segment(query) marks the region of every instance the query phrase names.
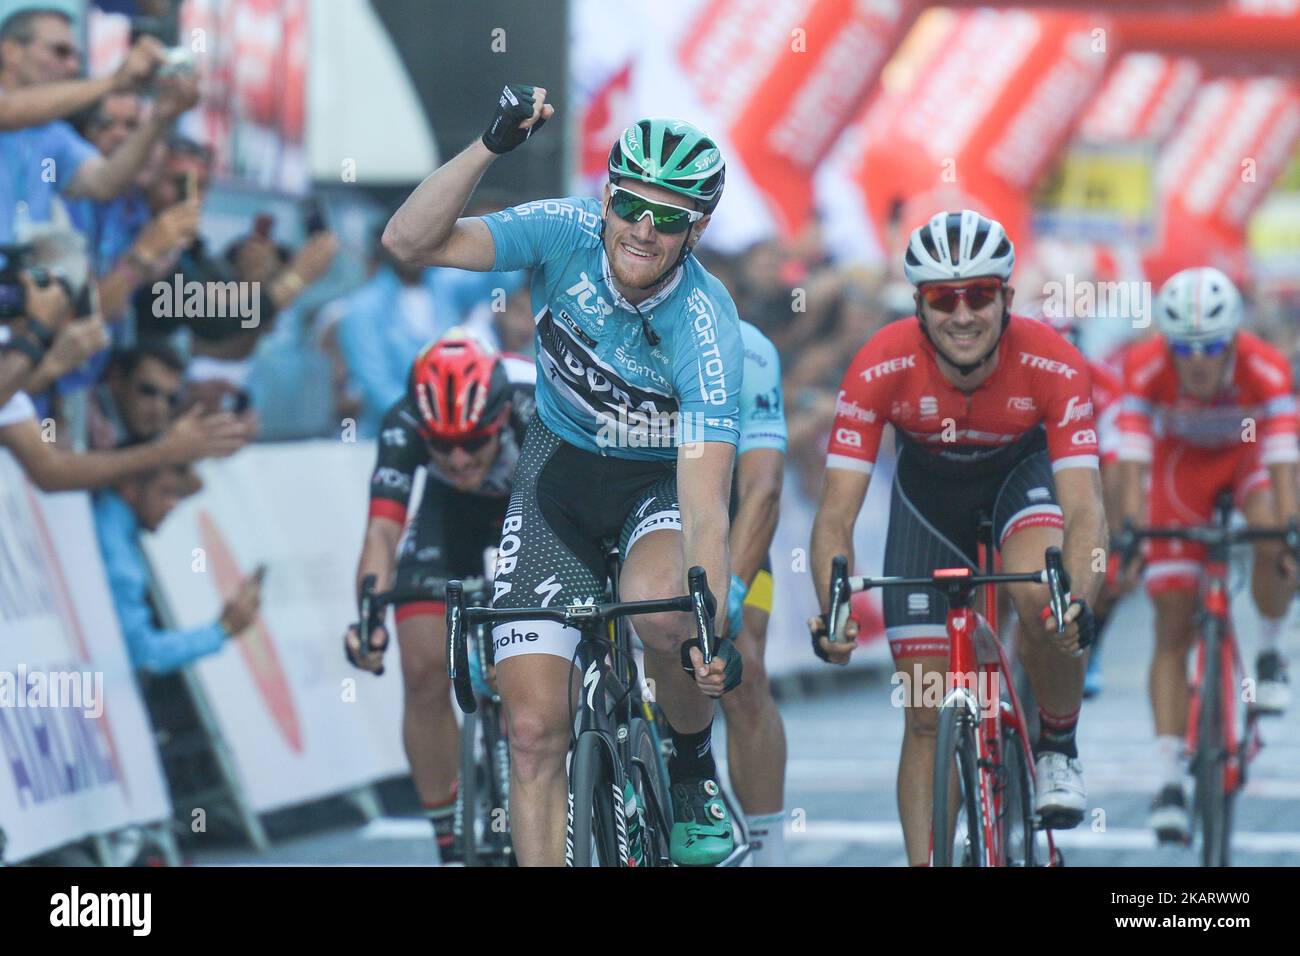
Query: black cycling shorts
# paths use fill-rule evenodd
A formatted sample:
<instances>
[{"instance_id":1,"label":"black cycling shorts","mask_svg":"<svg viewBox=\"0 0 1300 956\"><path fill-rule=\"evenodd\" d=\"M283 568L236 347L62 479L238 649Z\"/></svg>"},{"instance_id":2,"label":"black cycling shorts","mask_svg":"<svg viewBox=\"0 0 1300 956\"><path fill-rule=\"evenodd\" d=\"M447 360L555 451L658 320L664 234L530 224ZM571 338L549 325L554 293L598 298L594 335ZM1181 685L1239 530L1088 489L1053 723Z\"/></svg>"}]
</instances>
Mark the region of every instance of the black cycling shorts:
<instances>
[{"instance_id":1,"label":"black cycling shorts","mask_svg":"<svg viewBox=\"0 0 1300 956\"><path fill-rule=\"evenodd\" d=\"M535 417L527 430L503 527L497 561L493 605L498 608L545 607L602 602L607 591L603 541L616 539L624 556L641 536L656 530L680 530L675 461L641 461L602 456L567 444ZM500 624L494 628L495 660L521 654L548 653L572 660L580 632L553 622Z\"/></svg>"},{"instance_id":2,"label":"black cycling shorts","mask_svg":"<svg viewBox=\"0 0 1300 956\"><path fill-rule=\"evenodd\" d=\"M981 514L991 517L998 548L1011 533L1030 525L1063 527L1062 513L1056 498L1049 456L1045 449L1026 454L1005 473L956 479L935 474L922 455L905 451L899 457L892 490L890 515L883 564L884 576L928 576L936 568L968 566L978 571L979 522ZM946 626L947 602L943 593L930 587L902 588L884 589L883 604L886 631L894 658L948 655Z\"/></svg>"},{"instance_id":3,"label":"black cycling shorts","mask_svg":"<svg viewBox=\"0 0 1300 956\"><path fill-rule=\"evenodd\" d=\"M395 588L429 591L430 600L400 604L396 609L397 621L420 614L444 615L445 581L455 579L469 582L485 579L485 554L499 542L508 498L461 492L427 475L416 517L399 550Z\"/></svg>"}]
</instances>

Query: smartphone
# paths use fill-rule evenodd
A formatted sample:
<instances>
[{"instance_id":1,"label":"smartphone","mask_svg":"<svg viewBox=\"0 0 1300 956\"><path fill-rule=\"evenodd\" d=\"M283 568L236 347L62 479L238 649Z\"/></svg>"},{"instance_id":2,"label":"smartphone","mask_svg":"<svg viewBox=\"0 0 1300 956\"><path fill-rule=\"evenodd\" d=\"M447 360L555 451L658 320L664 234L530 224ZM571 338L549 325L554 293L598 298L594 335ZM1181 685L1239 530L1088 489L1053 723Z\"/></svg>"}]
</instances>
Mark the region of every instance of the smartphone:
<instances>
[{"instance_id":1,"label":"smartphone","mask_svg":"<svg viewBox=\"0 0 1300 956\"><path fill-rule=\"evenodd\" d=\"M269 239L273 230L275 221L275 217L268 213L262 213L255 218L253 229L254 234L264 239Z\"/></svg>"},{"instance_id":2,"label":"smartphone","mask_svg":"<svg viewBox=\"0 0 1300 956\"><path fill-rule=\"evenodd\" d=\"M310 197L302 202L303 225L306 235L313 236L327 230L328 226L325 219L323 205L317 197Z\"/></svg>"},{"instance_id":3,"label":"smartphone","mask_svg":"<svg viewBox=\"0 0 1300 956\"><path fill-rule=\"evenodd\" d=\"M189 200L191 195L192 179L188 173L179 173L174 176L174 183L178 202L185 202Z\"/></svg>"},{"instance_id":4,"label":"smartphone","mask_svg":"<svg viewBox=\"0 0 1300 956\"><path fill-rule=\"evenodd\" d=\"M263 583L267 570L267 565L264 563L260 563L255 569L251 577L260 585Z\"/></svg>"}]
</instances>

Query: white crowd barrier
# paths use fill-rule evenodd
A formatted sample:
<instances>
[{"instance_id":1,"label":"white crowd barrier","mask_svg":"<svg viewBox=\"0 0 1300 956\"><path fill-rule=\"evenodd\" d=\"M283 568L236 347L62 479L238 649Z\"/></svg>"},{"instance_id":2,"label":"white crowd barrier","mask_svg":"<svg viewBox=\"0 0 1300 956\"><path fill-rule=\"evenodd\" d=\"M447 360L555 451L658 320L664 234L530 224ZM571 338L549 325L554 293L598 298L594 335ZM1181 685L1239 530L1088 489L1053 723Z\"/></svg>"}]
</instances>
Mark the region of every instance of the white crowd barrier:
<instances>
[{"instance_id":1,"label":"white crowd barrier","mask_svg":"<svg viewBox=\"0 0 1300 956\"><path fill-rule=\"evenodd\" d=\"M265 563L262 612L252 629L194 667L233 759L243 797L255 812L275 810L361 786L407 770L400 734L402 688L396 647L390 649L387 672L380 678L354 670L344 661L340 636L355 616L354 574L365 525L374 444L322 440L250 447L231 459L202 463L203 491L181 504L144 546L159 596L176 626L193 627L213 621L242 578ZM0 825L8 839L7 860L17 860L92 834L167 818L171 812L152 736L110 599L87 494L43 495L32 488L6 453L0 452L0 802ZM770 672L776 678L823 666L811 655L804 622L817 609L806 554L815 504L799 494L792 474L786 485L781 523L772 550L776 594L766 653ZM21 675L75 674L102 680L104 708L100 716L10 699ZM857 533L858 570L878 570L888 502L887 474L874 484ZM854 661L859 666L888 658L879 636Z\"/></svg>"},{"instance_id":2,"label":"white crowd barrier","mask_svg":"<svg viewBox=\"0 0 1300 956\"><path fill-rule=\"evenodd\" d=\"M151 729L126 653L105 576L86 493L45 495L33 490L7 452L0 450L0 829L5 833L5 861L19 861L90 835L170 818L171 809Z\"/></svg>"}]
</instances>

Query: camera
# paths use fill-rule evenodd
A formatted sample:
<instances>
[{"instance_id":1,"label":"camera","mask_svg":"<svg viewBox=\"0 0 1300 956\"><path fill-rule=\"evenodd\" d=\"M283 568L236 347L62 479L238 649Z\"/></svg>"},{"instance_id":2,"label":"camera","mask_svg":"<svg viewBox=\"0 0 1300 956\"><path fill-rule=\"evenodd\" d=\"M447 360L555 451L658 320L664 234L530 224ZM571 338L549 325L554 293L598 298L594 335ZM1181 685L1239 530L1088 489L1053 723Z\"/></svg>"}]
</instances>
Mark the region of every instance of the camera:
<instances>
[{"instance_id":1,"label":"camera","mask_svg":"<svg viewBox=\"0 0 1300 956\"><path fill-rule=\"evenodd\" d=\"M0 322L6 322L23 317L26 313L26 290L20 279L20 275L24 271L26 258L32 252L29 244L0 246ZM43 277L48 281L48 275Z\"/></svg>"},{"instance_id":2,"label":"camera","mask_svg":"<svg viewBox=\"0 0 1300 956\"><path fill-rule=\"evenodd\" d=\"M26 265L33 249L30 244L0 245L0 323L12 321L28 315L27 291L20 278L25 271L39 288L45 288L52 282L59 282L67 295L78 307L77 315L88 314L89 306L89 287L83 288L82 293L74 296L73 291L66 279L44 268Z\"/></svg>"}]
</instances>

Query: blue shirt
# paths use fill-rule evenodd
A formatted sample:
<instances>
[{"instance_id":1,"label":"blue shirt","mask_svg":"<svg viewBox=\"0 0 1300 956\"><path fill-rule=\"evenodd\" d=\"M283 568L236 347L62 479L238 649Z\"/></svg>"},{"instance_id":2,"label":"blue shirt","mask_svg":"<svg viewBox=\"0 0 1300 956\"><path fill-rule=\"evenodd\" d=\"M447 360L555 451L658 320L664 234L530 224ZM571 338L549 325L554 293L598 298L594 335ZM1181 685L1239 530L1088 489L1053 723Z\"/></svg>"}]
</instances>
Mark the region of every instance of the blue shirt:
<instances>
[{"instance_id":1,"label":"blue shirt","mask_svg":"<svg viewBox=\"0 0 1300 956\"><path fill-rule=\"evenodd\" d=\"M740 400L740 434L737 455L756 449L765 448L775 449L784 454L787 448L787 430L784 414L779 355L774 345L753 325L742 320L740 325L744 350L744 377Z\"/></svg>"},{"instance_id":2,"label":"blue shirt","mask_svg":"<svg viewBox=\"0 0 1300 956\"><path fill-rule=\"evenodd\" d=\"M119 622L132 664L136 669L158 674L171 672L221 649L228 635L218 622L186 630L163 630L156 625L153 608L149 600L149 576L144 555L139 542L139 524L130 508L114 491L106 490L96 494L93 506L99 544Z\"/></svg>"},{"instance_id":3,"label":"blue shirt","mask_svg":"<svg viewBox=\"0 0 1300 956\"><path fill-rule=\"evenodd\" d=\"M339 347L347 365L349 377L362 396L363 412L360 430L363 436L375 436L385 413L405 393L412 363L424 346L464 320L474 306L491 297L495 289L503 289L505 295L519 286L523 277L491 273L479 274L450 269L427 269L421 282L431 295L436 329L432 337L414 334L398 317L402 284L391 268L383 268L348 297L338 332Z\"/></svg>"},{"instance_id":4,"label":"blue shirt","mask_svg":"<svg viewBox=\"0 0 1300 956\"><path fill-rule=\"evenodd\" d=\"M0 131L0 219L0 244L14 243L16 207L20 201L27 203L30 220L35 223L46 222L52 218L54 193L65 193L86 161L99 155L98 151L62 120L16 130Z\"/></svg>"},{"instance_id":5,"label":"blue shirt","mask_svg":"<svg viewBox=\"0 0 1300 956\"><path fill-rule=\"evenodd\" d=\"M594 453L629 459L652 460L676 459L678 443L689 441L737 442L743 354L737 311L725 287L690 256L661 291L638 307L661 340L651 346L636 312L606 278L611 272L600 235L600 204L596 199L573 197L534 201L482 217L494 241L496 270L534 268L531 293L536 326L537 412L546 426L568 443Z\"/></svg>"},{"instance_id":6,"label":"blue shirt","mask_svg":"<svg viewBox=\"0 0 1300 956\"><path fill-rule=\"evenodd\" d=\"M139 233L151 220L151 212L143 193L137 189L131 190L110 200L102 201L79 197L68 202L70 218L77 229L85 234L96 274L100 276L107 274L132 244Z\"/></svg>"}]
</instances>

